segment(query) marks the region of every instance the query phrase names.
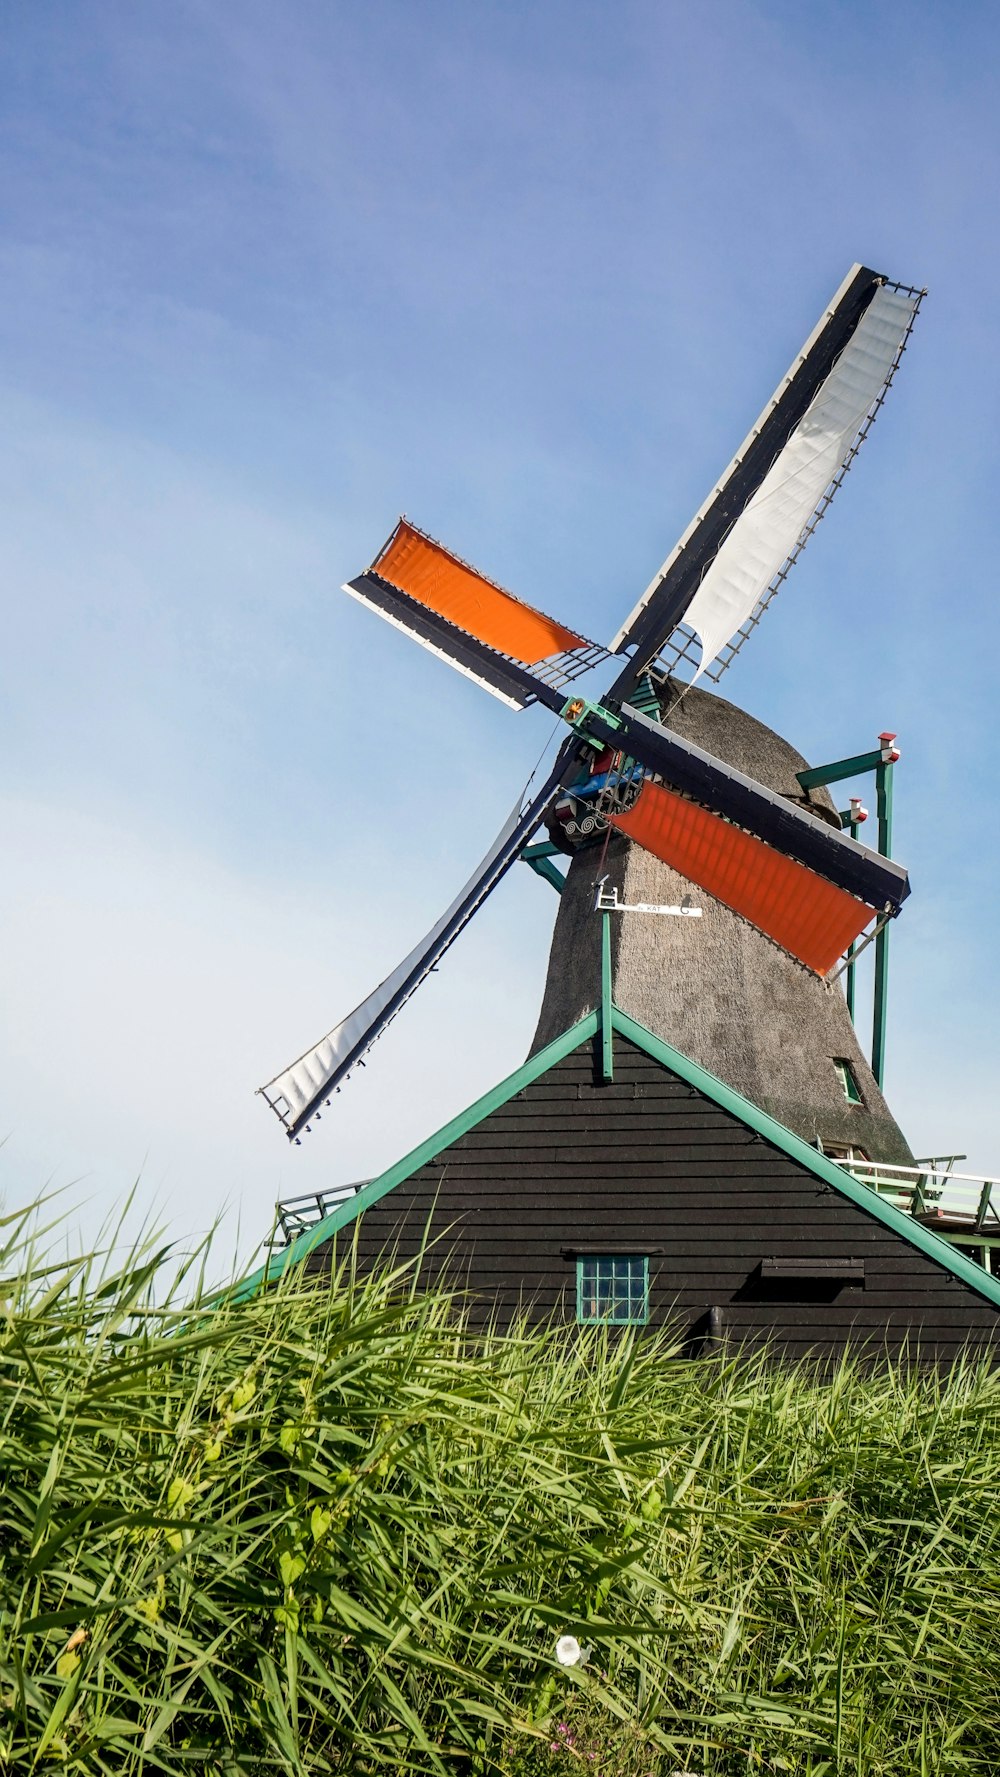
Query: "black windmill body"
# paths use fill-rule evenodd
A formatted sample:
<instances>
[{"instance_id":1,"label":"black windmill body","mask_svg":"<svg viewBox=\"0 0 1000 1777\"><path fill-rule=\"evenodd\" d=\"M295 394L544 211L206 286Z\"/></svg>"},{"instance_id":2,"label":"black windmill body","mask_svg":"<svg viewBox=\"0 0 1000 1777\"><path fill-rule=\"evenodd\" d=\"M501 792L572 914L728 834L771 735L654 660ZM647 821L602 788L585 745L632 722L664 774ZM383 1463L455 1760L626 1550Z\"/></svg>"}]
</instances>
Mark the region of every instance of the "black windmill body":
<instances>
[{"instance_id":1,"label":"black windmill body","mask_svg":"<svg viewBox=\"0 0 1000 1777\"><path fill-rule=\"evenodd\" d=\"M617 921L612 959L614 996L652 1029L804 1137L838 1153L856 1146L874 1160L908 1162L912 1157L863 1059L839 986L829 980L848 947L898 913L910 887L905 870L846 833L826 792L803 792L795 774L804 761L785 741L726 701L678 681L685 662L716 681L749 636L832 500L885 398L908 341L923 293L856 264L728 468L607 650L524 604L402 519L369 569L343 589L517 710L537 703L563 717L570 730L549 771L525 790L486 858L434 929L365 1002L261 1090L293 1141L299 1139L538 833L546 825L560 851L585 853L570 864L555 935L537 1042L591 1006L599 989L599 922L593 915L594 846L606 846L606 867L624 902L664 902L698 894L701 920ZM572 694L572 682L604 663L609 684L599 703Z\"/></svg>"}]
</instances>

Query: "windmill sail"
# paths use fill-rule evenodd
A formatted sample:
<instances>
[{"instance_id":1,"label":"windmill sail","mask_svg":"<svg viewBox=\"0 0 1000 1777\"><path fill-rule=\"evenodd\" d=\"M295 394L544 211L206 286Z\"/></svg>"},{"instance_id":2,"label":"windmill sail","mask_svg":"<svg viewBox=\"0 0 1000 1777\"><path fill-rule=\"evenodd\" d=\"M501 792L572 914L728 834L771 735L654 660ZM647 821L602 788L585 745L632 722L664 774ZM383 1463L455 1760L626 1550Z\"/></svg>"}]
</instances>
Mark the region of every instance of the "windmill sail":
<instances>
[{"instance_id":1,"label":"windmill sail","mask_svg":"<svg viewBox=\"0 0 1000 1777\"><path fill-rule=\"evenodd\" d=\"M702 644L698 678L740 632L751 627L801 551L842 480L889 387L919 308L922 292L891 284L867 268L855 266L732 463L612 642L613 652L635 651L612 691L624 697L643 671L654 663L669 667L691 653L694 634ZM733 657L734 645L718 671Z\"/></svg>"},{"instance_id":2,"label":"windmill sail","mask_svg":"<svg viewBox=\"0 0 1000 1777\"><path fill-rule=\"evenodd\" d=\"M551 774L526 804L521 797L492 846L458 896L428 934L366 1000L286 1069L259 1090L293 1138L362 1058L444 954L514 862L534 832L562 772L564 756L562 751Z\"/></svg>"},{"instance_id":3,"label":"windmill sail","mask_svg":"<svg viewBox=\"0 0 1000 1777\"><path fill-rule=\"evenodd\" d=\"M811 524L825 494L846 463L873 406L885 386L913 322L918 299L884 287L877 291L849 342L783 450L720 549L685 614L686 623L699 637L703 649L698 677L752 613L776 574L783 570Z\"/></svg>"},{"instance_id":4,"label":"windmill sail","mask_svg":"<svg viewBox=\"0 0 1000 1777\"><path fill-rule=\"evenodd\" d=\"M519 710L539 701L551 701L551 688L527 669L511 659L501 655L441 615L427 608L398 588L390 586L370 571L343 585L342 589L428 650L512 708ZM563 702L563 697L558 697L552 707Z\"/></svg>"},{"instance_id":5,"label":"windmill sail","mask_svg":"<svg viewBox=\"0 0 1000 1777\"><path fill-rule=\"evenodd\" d=\"M660 784L646 782L634 806L625 814L608 816L615 827L756 926L815 973L824 977L873 918L872 908L761 839Z\"/></svg>"},{"instance_id":6,"label":"windmill sail","mask_svg":"<svg viewBox=\"0 0 1000 1777\"><path fill-rule=\"evenodd\" d=\"M402 518L367 572L342 587L347 592L516 709L546 699L542 685L552 691L608 657L608 652L547 615L521 601Z\"/></svg>"},{"instance_id":7,"label":"windmill sail","mask_svg":"<svg viewBox=\"0 0 1000 1777\"><path fill-rule=\"evenodd\" d=\"M906 870L899 864L871 850L822 819L634 709L622 709L615 728L592 723L611 746L623 748L651 772L682 793L741 828L874 909L898 909L911 891Z\"/></svg>"}]
</instances>

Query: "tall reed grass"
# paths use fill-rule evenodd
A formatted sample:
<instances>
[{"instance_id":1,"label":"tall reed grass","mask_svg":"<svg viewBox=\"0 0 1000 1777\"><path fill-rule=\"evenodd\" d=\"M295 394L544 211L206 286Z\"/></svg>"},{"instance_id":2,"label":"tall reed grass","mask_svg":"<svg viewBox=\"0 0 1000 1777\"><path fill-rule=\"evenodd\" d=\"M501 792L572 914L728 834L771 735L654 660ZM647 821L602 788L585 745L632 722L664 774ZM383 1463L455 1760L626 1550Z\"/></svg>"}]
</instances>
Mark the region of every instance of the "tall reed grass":
<instances>
[{"instance_id":1,"label":"tall reed grass","mask_svg":"<svg viewBox=\"0 0 1000 1777\"><path fill-rule=\"evenodd\" d=\"M624 1339L523 1328L506 1337L469 1338L460 1305L403 1270L364 1280L343 1269L329 1288L292 1276L243 1305L210 1302L204 1253L180 1265L165 1252L135 1252L111 1274L97 1258L57 1259L13 1220L0 1256L0 1769L115 1773L546 1773L795 1773L898 1777L1000 1771L1000 1379L986 1368L960 1364L948 1377L844 1366L827 1380L736 1359L682 1360L664 1338ZM558 1636L576 1636L586 1659L563 1668L554 1653Z\"/></svg>"}]
</instances>

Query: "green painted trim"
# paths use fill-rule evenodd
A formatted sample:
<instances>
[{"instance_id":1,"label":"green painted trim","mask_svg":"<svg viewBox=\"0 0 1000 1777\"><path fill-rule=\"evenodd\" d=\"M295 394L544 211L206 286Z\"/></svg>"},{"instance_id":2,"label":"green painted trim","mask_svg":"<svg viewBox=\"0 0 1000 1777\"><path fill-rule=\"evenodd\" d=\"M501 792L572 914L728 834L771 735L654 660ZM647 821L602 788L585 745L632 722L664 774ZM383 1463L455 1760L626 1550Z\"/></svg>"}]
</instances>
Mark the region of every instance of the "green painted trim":
<instances>
[{"instance_id":1,"label":"green painted trim","mask_svg":"<svg viewBox=\"0 0 1000 1777\"><path fill-rule=\"evenodd\" d=\"M561 895L565 886L565 877L550 860L549 855L529 855L530 849L522 853L522 860L537 874L554 888Z\"/></svg>"},{"instance_id":2,"label":"green painted trim","mask_svg":"<svg viewBox=\"0 0 1000 1777\"><path fill-rule=\"evenodd\" d=\"M602 1074L605 1082L613 1082L613 1034L611 969L610 915L606 910L602 917L602 971L601 1027L602 1043Z\"/></svg>"},{"instance_id":3,"label":"green painted trim","mask_svg":"<svg viewBox=\"0 0 1000 1777\"><path fill-rule=\"evenodd\" d=\"M619 1033L686 1082L719 1105L822 1180L972 1288L994 1306L1000 1307L1000 1280L986 1274L981 1267L959 1254L945 1238L927 1229L883 1199L870 1187L862 1184L777 1121L615 1007L612 1020Z\"/></svg>"},{"instance_id":4,"label":"green painted trim","mask_svg":"<svg viewBox=\"0 0 1000 1777\"><path fill-rule=\"evenodd\" d=\"M529 861L535 858L544 858L565 855L552 841L543 841L526 846L521 854L522 858Z\"/></svg>"},{"instance_id":5,"label":"green painted trim","mask_svg":"<svg viewBox=\"0 0 1000 1777\"><path fill-rule=\"evenodd\" d=\"M847 778L875 769L884 762L883 752L879 749L867 753L798 772L796 777L804 790L841 781Z\"/></svg>"},{"instance_id":6,"label":"green painted trim","mask_svg":"<svg viewBox=\"0 0 1000 1777\"><path fill-rule=\"evenodd\" d=\"M578 1324L591 1325L601 1324L614 1325L647 1325L649 1320L649 1254L638 1253L632 1254L615 1253L606 1257L617 1259L641 1259L643 1267L643 1312L641 1316L585 1315L583 1309L584 1268L587 1264L599 1262L604 1255L597 1254L579 1255L576 1260L576 1319Z\"/></svg>"},{"instance_id":7,"label":"green painted trim","mask_svg":"<svg viewBox=\"0 0 1000 1777\"><path fill-rule=\"evenodd\" d=\"M360 1190L229 1291L223 1293L219 1300L245 1301L265 1284L274 1281L292 1266L301 1263L318 1246L355 1220L360 1214L549 1069L597 1033L600 1022L596 1010L560 1036L408 1154Z\"/></svg>"},{"instance_id":8,"label":"green painted trim","mask_svg":"<svg viewBox=\"0 0 1000 1777\"><path fill-rule=\"evenodd\" d=\"M634 708L656 720L660 720L660 698L653 684L648 669L641 677L626 700L628 706Z\"/></svg>"}]
</instances>

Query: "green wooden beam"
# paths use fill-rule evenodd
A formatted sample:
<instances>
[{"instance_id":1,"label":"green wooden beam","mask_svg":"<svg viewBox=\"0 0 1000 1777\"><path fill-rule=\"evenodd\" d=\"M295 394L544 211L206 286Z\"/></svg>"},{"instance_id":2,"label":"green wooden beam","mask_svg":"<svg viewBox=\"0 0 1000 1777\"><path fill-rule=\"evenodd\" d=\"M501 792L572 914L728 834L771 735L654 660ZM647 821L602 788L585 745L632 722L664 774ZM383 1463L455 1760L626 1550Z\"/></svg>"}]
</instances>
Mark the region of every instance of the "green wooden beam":
<instances>
[{"instance_id":1,"label":"green wooden beam","mask_svg":"<svg viewBox=\"0 0 1000 1777\"><path fill-rule=\"evenodd\" d=\"M880 749L795 773L803 790L837 782L878 768L885 760L885 753Z\"/></svg>"},{"instance_id":2,"label":"green wooden beam","mask_svg":"<svg viewBox=\"0 0 1000 1777\"><path fill-rule=\"evenodd\" d=\"M804 791L874 770L876 778L879 854L887 858L892 856L892 767L895 755L891 743L894 738L886 735L879 749L821 766L806 769L795 774ZM871 1068L880 1089L884 1083L887 1012L889 925L887 921L875 940L874 1001ZM847 1007L853 1023L855 1015L855 970L854 957L856 945L849 946L846 988ZM841 824L849 826L852 839L858 839L858 826L842 813Z\"/></svg>"},{"instance_id":3,"label":"green wooden beam","mask_svg":"<svg viewBox=\"0 0 1000 1777\"><path fill-rule=\"evenodd\" d=\"M847 951L848 966L846 976L846 996L847 1008L853 1025L855 1021L856 975L855 953L857 946L853 940ZM850 837L858 841L859 833L859 823L855 821L849 821Z\"/></svg>"},{"instance_id":4,"label":"green wooden beam","mask_svg":"<svg viewBox=\"0 0 1000 1777\"><path fill-rule=\"evenodd\" d=\"M875 941L874 999L872 1051L872 1072L879 1087L883 1086L885 1069L887 1011L889 923L886 922ZM876 772L876 782L879 853L891 858L893 801L893 764L889 761L879 763Z\"/></svg>"},{"instance_id":5,"label":"green wooden beam","mask_svg":"<svg viewBox=\"0 0 1000 1777\"><path fill-rule=\"evenodd\" d=\"M561 895L565 886L565 877L551 861L551 857L559 849L555 847L548 848L543 845L536 847L528 847L521 855L522 859L532 870L546 881Z\"/></svg>"},{"instance_id":6,"label":"green wooden beam","mask_svg":"<svg viewBox=\"0 0 1000 1777\"><path fill-rule=\"evenodd\" d=\"M602 914L602 966L601 970L602 984L601 1018L602 1046L602 1078L609 1083L613 1081L613 1029L612 1006L610 915L607 911Z\"/></svg>"}]
</instances>

